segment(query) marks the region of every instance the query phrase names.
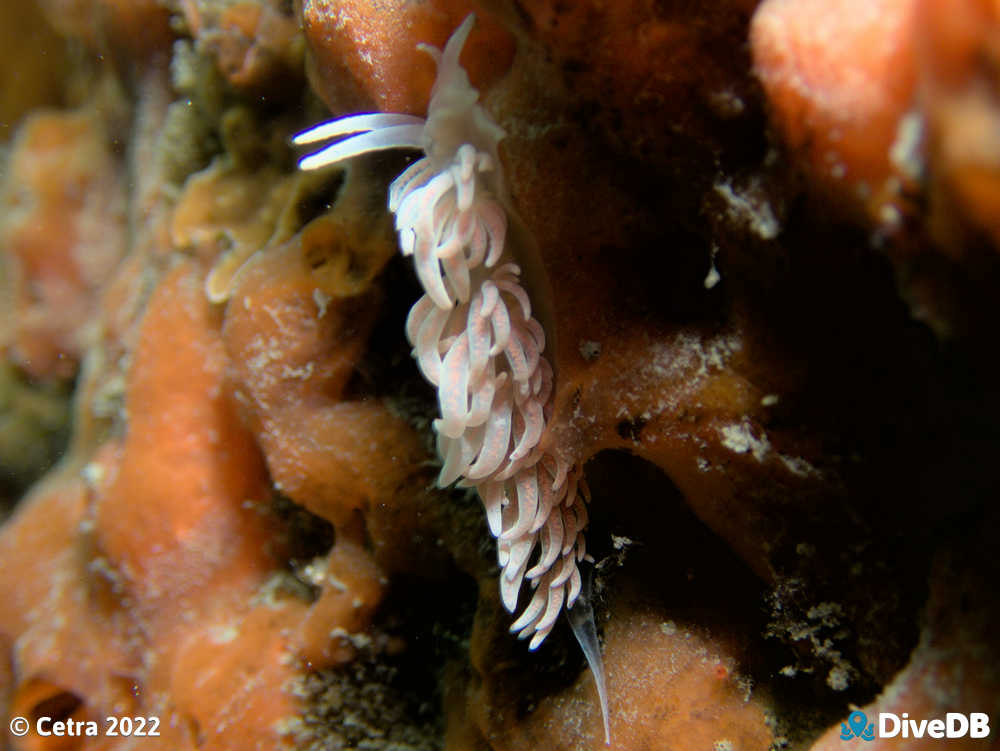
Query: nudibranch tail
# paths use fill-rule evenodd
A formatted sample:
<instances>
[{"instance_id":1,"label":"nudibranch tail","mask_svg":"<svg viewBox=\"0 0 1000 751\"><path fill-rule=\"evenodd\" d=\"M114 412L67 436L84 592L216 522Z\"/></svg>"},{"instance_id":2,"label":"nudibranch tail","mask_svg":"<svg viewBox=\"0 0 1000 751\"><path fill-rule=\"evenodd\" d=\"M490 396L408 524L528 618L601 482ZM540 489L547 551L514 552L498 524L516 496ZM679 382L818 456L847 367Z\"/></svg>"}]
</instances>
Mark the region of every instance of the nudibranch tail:
<instances>
[{"instance_id":1,"label":"nudibranch tail","mask_svg":"<svg viewBox=\"0 0 1000 751\"><path fill-rule=\"evenodd\" d=\"M592 572L589 567L584 575L581 593L576 605L567 612L567 619L584 655L594 679L600 702L606 745L610 745L610 729L606 680L591 600L592 590Z\"/></svg>"},{"instance_id":2,"label":"nudibranch tail","mask_svg":"<svg viewBox=\"0 0 1000 751\"><path fill-rule=\"evenodd\" d=\"M497 540L501 602L513 614L526 581L533 594L510 628L535 651L547 637L565 610L596 682L608 739L607 696L593 613L579 566L587 557L584 534L589 496L581 467L545 447L544 438L553 407L554 372L546 356L547 337L532 308L511 243L497 147L505 132L478 102L479 96L458 59L475 20L470 14L441 50L423 45L439 65L426 120L408 115L359 114L322 124L295 137L297 145L350 135L299 162L300 169L315 169L372 151L395 148L421 148L425 154L390 184L389 198L403 255L413 255L415 271L425 292L410 311L405 329L421 374L437 388L440 416L433 424L443 465L437 484L475 487L484 505L490 532Z\"/></svg>"}]
</instances>

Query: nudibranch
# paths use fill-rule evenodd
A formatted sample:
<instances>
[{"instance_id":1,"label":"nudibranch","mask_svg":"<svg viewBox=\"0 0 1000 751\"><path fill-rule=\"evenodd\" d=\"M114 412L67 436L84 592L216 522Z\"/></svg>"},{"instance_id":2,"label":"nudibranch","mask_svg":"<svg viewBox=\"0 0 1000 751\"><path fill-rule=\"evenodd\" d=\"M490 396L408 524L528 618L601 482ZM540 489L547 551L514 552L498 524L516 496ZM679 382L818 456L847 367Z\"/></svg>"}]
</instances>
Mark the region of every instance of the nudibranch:
<instances>
[{"instance_id":1,"label":"nudibranch","mask_svg":"<svg viewBox=\"0 0 1000 751\"><path fill-rule=\"evenodd\" d=\"M589 496L581 469L543 447L543 439L552 408L553 370L545 355L546 333L533 313L507 229L512 210L506 201L497 146L506 134L483 107L458 58L475 21L470 14L441 49L422 44L417 47L435 58L438 74L431 92L427 119L403 114L379 113L354 115L323 123L293 138L300 145L351 135L299 161L300 169L317 169L368 152L387 149L419 149L425 154L391 182L388 199L404 256L412 256L424 294L410 310L405 332L422 375L437 388L441 416L432 423L443 464L437 484L475 487L484 505L489 529L497 541L501 601L514 614L525 579L533 591L529 601L510 628L534 650L545 640L564 608L597 683L607 742L609 733L603 664L579 563L587 559L584 534Z\"/></svg>"}]
</instances>

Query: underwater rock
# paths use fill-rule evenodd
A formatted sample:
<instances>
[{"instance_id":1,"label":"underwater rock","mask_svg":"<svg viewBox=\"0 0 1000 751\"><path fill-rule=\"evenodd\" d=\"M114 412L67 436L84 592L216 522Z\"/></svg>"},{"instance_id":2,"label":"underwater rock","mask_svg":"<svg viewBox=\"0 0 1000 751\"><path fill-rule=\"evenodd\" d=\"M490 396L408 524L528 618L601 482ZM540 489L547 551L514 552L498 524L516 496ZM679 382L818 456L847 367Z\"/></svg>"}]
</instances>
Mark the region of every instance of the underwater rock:
<instances>
[{"instance_id":1,"label":"underwater rock","mask_svg":"<svg viewBox=\"0 0 1000 751\"><path fill-rule=\"evenodd\" d=\"M958 738L934 737L921 722L945 721L950 713L985 713L989 718L989 736L994 736L993 720L1000 712L1000 674L996 640L990 636L1000 608L995 585L997 570L996 561L986 552L998 528L995 514L978 532L969 532L973 544L949 542L940 547L930 573L930 592L922 620L920 639L908 663L873 702L860 708L875 727L876 739L866 747L874 749L939 749L943 743L959 748L976 748L985 743L982 737L971 737L967 732ZM842 727L837 724L812 746L813 751L843 749ZM886 719L884 737L880 716L883 712L896 717Z\"/></svg>"},{"instance_id":2,"label":"underwater rock","mask_svg":"<svg viewBox=\"0 0 1000 751\"><path fill-rule=\"evenodd\" d=\"M517 98L548 109L554 103L562 104L560 110L545 112L551 122L581 127L596 136L594 145L605 146L613 157L626 165L633 160L654 164L666 172L682 169L701 170L697 162L717 160L724 154L723 143L736 151L758 145L746 135L759 114L755 83L750 75L745 45L746 28L756 0L729 0L709 5L691 5L683 3L649 3L637 0L613 3L590 0L574 3L547 0L531 4L507 22L520 40L512 76L516 77ZM743 133L742 144L734 136Z\"/></svg>"}]
</instances>

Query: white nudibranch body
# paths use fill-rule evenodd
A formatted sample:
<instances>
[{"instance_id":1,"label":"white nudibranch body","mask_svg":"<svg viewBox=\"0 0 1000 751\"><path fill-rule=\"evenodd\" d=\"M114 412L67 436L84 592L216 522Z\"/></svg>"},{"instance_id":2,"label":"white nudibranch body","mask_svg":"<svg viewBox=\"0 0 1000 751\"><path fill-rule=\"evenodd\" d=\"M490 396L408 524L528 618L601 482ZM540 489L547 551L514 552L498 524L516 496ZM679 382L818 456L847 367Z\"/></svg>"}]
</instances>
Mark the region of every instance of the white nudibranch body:
<instances>
[{"instance_id":1,"label":"white nudibranch body","mask_svg":"<svg viewBox=\"0 0 1000 751\"><path fill-rule=\"evenodd\" d=\"M513 614L525 578L533 589L532 597L511 628L535 650L551 631L561 611L581 601L581 613L570 619L597 683L608 741L607 707L600 653L586 596L581 598L582 579L579 565L586 557L584 533L589 495L580 469L540 446L551 411L554 372L544 354L547 336L533 315L530 299L520 282L520 270L507 243L508 209L504 204L497 146L505 134L480 104L458 57L475 21L470 14L441 50L420 44L437 62L438 71L426 118L384 113L354 115L325 123L294 137L298 145L356 133L300 160L300 169L317 169L372 150L418 148L426 154L397 177L390 186L388 206L394 215L402 253L413 257L416 272L425 293L410 310L405 331L423 376L437 387L441 417L433 422L443 466L437 484L475 487L485 507L489 529L498 542L501 600Z\"/></svg>"}]
</instances>

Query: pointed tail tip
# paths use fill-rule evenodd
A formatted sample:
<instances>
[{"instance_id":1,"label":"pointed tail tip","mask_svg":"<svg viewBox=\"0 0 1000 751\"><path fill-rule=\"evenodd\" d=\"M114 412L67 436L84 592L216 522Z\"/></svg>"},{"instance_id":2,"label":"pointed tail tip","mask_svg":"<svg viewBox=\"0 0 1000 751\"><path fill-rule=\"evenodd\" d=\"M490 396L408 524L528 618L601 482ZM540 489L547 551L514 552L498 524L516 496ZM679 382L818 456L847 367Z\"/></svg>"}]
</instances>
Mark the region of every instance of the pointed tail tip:
<instances>
[{"instance_id":1,"label":"pointed tail tip","mask_svg":"<svg viewBox=\"0 0 1000 751\"><path fill-rule=\"evenodd\" d=\"M574 634L582 649L597 690L602 715L605 743L609 747L611 743L610 732L610 722L606 681L602 655L598 638L591 599L592 573L589 568L585 571L580 595L572 608L566 611L567 618Z\"/></svg>"},{"instance_id":2,"label":"pointed tail tip","mask_svg":"<svg viewBox=\"0 0 1000 751\"><path fill-rule=\"evenodd\" d=\"M601 700L601 707L603 722L605 746L611 747L610 723L608 706L607 703L606 689L599 687L598 690ZM601 677L603 683L603 674Z\"/></svg>"}]
</instances>

